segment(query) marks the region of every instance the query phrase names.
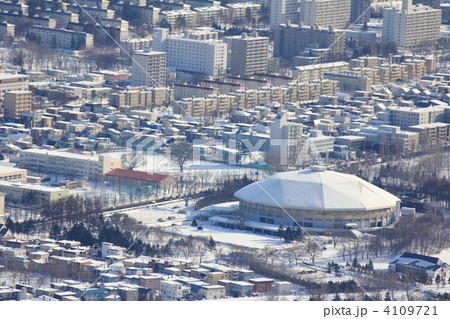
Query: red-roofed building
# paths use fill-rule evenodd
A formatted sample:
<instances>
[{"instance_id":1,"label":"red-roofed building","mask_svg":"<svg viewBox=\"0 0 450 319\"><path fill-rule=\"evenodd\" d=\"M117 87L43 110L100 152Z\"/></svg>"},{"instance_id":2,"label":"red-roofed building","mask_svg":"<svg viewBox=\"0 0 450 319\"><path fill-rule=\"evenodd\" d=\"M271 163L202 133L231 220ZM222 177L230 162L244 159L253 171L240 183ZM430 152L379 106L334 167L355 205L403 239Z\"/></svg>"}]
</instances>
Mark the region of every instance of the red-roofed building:
<instances>
[{"instance_id":1,"label":"red-roofed building","mask_svg":"<svg viewBox=\"0 0 450 319\"><path fill-rule=\"evenodd\" d=\"M151 191L154 192L158 189L162 187L167 188L171 187L175 183L175 179L173 176L162 174L156 174L158 173L151 174L144 172L117 168L106 174L107 180L111 182L114 188L116 186L120 187L121 185L129 187L140 187L151 186ZM145 191L143 192L148 192L148 189Z\"/></svg>"}]
</instances>

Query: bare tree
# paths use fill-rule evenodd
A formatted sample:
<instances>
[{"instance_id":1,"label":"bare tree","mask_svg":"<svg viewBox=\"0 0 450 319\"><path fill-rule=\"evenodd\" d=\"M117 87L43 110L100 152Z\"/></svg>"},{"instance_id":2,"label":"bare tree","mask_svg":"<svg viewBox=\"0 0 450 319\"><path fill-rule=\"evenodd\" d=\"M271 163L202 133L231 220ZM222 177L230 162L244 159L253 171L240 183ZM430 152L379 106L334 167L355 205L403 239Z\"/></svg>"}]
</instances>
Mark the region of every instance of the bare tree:
<instances>
[{"instance_id":1,"label":"bare tree","mask_svg":"<svg viewBox=\"0 0 450 319\"><path fill-rule=\"evenodd\" d=\"M132 150L131 152L124 153L121 157L121 162L122 168L130 170L134 170L136 168L140 166L145 165L146 161L146 158L142 154L137 152L136 150Z\"/></svg>"},{"instance_id":2,"label":"bare tree","mask_svg":"<svg viewBox=\"0 0 450 319\"><path fill-rule=\"evenodd\" d=\"M316 258L320 256L322 252L321 246L311 239L308 239L307 246L307 251L313 265L315 264L315 262Z\"/></svg>"},{"instance_id":3,"label":"bare tree","mask_svg":"<svg viewBox=\"0 0 450 319\"><path fill-rule=\"evenodd\" d=\"M185 142L179 142L172 144L169 149L170 151L170 158L173 162L179 166L181 173L183 173L183 169L186 162L192 159L193 153L192 147L189 143Z\"/></svg>"},{"instance_id":4,"label":"bare tree","mask_svg":"<svg viewBox=\"0 0 450 319\"><path fill-rule=\"evenodd\" d=\"M250 215L246 212L240 209L236 209L238 210L233 211L229 217L230 220L236 222L236 227L241 230L245 230L246 224L246 222L250 219Z\"/></svg>"}]
</instances>

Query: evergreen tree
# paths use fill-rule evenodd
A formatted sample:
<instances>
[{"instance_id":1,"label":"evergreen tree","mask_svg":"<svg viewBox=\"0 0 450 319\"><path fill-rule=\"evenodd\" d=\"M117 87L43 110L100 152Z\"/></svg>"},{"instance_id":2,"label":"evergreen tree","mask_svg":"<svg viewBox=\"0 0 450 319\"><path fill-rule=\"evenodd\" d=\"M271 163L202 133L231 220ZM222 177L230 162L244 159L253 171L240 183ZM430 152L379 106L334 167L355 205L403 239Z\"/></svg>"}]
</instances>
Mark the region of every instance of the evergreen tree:
<instances>
[{"instance_id":1,"label":"evergreen tree","mask_svg":"<svg viewBox=\"0 0 450 319\"><path fill-rule=\"evenodd\" d=\"M352 265L353 268L357 268L358 266L358 262L356 256L353 260Z\"/></svg>"},{"instance_id":2,"label":"evergreen tree","mask_svg":"<svg viewBox=\"0 0 450 319\"><path fill-rule=\"evenodd\" d=\"M197 220L194 218L191 225L193 227L197 227L198 225Z\"/></svg>"},{"instance_id":3,"label":"evergreen tree","mask_svg":"<svg viewBox=\"0 0 450 319\"><path fill-rule=\"evenodd\" d=\"M210 238L208 242L208 245L207 245L210 250L214 250L216 246L216 243L212 237L211 235Z\"/></svg>"},{"instance_id":4,"label":"evergreen tree","mask_svg":"<svg viewBox=\"0 0 450 319\"><path fill-rule=\"evenodd\" d=\"M389 291L387 291L384 298L384 301L392 301L391 295Z\"/></svg>"},{"instance_id":5,"label":"evergreen tree","mask_svg":"<svg viewBox=\"0 0 450 319\"><path fill-rule=\"evenodd\" d=\"M332 301L342 301L342 300L339 294L337 292Z\"/></svg>"}]
</instances>

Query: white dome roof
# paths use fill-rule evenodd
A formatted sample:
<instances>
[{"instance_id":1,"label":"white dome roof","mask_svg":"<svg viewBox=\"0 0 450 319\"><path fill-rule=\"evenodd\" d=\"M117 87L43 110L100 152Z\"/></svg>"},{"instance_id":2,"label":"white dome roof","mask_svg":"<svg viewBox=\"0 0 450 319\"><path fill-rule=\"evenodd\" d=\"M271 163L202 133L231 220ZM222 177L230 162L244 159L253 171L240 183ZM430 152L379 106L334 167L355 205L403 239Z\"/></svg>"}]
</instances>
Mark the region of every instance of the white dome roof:
<instances>
[{"instance_id":1,"label":"white dome roof","mask_svg":"<svg viewBox=\"0 0 450 319\"><path fill-rule=\"evenodd\" d=\"M269 206L310 210L327 211L369 211L394 207L400 200L395 196L355 176L336 172L318 168L313 168L313 170L306 170L285 172L272 175L260 181L255 182L237 191L234 195L238 198L245 201Z\"/></svg>"}]
</instances>

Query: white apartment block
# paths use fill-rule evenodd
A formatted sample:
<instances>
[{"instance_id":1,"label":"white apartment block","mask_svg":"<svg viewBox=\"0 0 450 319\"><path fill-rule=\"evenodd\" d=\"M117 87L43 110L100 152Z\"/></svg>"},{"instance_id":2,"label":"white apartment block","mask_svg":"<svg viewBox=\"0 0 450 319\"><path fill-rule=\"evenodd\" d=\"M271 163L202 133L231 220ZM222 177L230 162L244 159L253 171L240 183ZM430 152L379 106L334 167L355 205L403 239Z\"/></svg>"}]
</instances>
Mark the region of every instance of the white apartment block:
<instances>
[{"instance_id":1,"label":"white apartment block","mask_svg":"<svg viewBox=\"0 0 450 319\"><path fill-rule=\"evenodd\" d=\"M317 25L321 27L345 28L350 21L351 7L351 0L301 0L300 9L300 21L306 25L311 26Z\"/></svg>"},{"instance_id":2,"label":"white apartment block","mask_svg":"<svg viewBox=\"0 0 450 319\"><path fill-rule=\"evenodd\" d=\"M226 6L228 10L228 21L231 22L238 20L245 19L247 15L247 12L250 12L252 19L257 17L260 11L262 5L258 4L249 2L244 2L242 3L231 3L226 5Z\"/></svg>"},{"instance_id":3,"label":"white apartment block","mask_svg":"<svg viewBox=\"0 0 450 319\"><path fill-rule=\"evenodd\" d=\"M121 164L120 158L119 160L112 159L110 155L89 155L73 153L62 151L54 151L39 149L28 149L19 152L19 166L36 172L53 173L63 175L69 173L76 176L92 178L96 178L105 174L116 168L120 168Z\"/></svg>"},{"instance_id":4,"label":"white apartment block","mask_svg":"<svg viewBox=\"0 0 450 319\"><path fill-rule=\"evenodd\" d=\"M167 52L167 65L178 70L202 73L208 75L215 75L226 70L227 58L227 44L222 41L211 39L201 40L174 36L170 36L168 29L157 28L153 44L155 49Z\"/></svg>"},{"instance_id":5,"label":"white apartment block","mask_svg":"<svg viewBox=\"0 0 450 319\"><path fill-rule=\"evenodd\" d=\"M433 45L439 39L442 9L433 9L432 7L420 5L412 5L412 0L403 0L401 11L393 8L385 8L383 15L383 38L394 43L401 48L415 48Z\"/></svg>"},{"instance_id":6,"label":"white apartment block","mask_svg":"<svg viewBox=\"0 0 450 319\"><path fill-rule=\"evenodd\" d=\"M390 114L390 120L392 125L399 126L403 129L407 129L411 126L421 125L426 124L434 123L443 120L445 109L438 107L416 108L404 107L392 107L388 109Z\"/></svg>"},{"instance_id":7,"label":"white apartment block","mask_svg":"<svg viewBox=\"0 0 450 319\"><path fill-rule=\"evenodd\" d=\"M161 11L158 18L159 24L162 25L165 23L170 25L173 30L178 29L176 30L185 29L191 29L195 27L196 19L196 14L194 11L186 10L172 10L170 11Z\"/></svg>"},{"instance_id":8,"label":"white apartment block","mask_svg":"<svg viewBox=\"0 0 450 319\"><path fill-rule=\"evenodd\" d=\"M15 26L14 24L6 23L0 23L0 39L1 41L5 41L8 37L14 37L15 35Z\"/></svg>"},{"instance_id":9,"label":"white apartment block","mask_svg":"<svg viewBox=\"0 0 450 319\"><path fill-rule=\"evenodd\" d=\"M94 35L83 32L78 32L62 29L58 29L36 26L32 26L28 29L30 34L34 34L41 39L43 45L50 46L48 47L55 45L56 48L60 48L76 50L85 50L93 48L93 41Z\"/></svg>"},{"instance_id":10,"label":"white apartment block","mask_svg":"<svg viewBox=\"0 0 450 319\"><path fill-rule=\"evenodd\" d=\"M3 99L4 93L4 92L8 91L21 90L28 90L29 86L29 77L28 75L16 74L8 74L2 73L4 74L0 74L0 99Z\"/></svg>"},{"instance_id":11,"label":"white apartment block","mask_svg":"<svg viewBox=\"0 0 450 319\"><path fill-rule=\"evenodd\" d=\"M269 37L262 37L255 33L248 35L244 33L240 36L225 37L225 40L228 44L231 51L230 59L229 60L231 73L234 75L247 76L256 73L268 73L269 43Z\"/></svg>"},{"instance_id":12,"label":"white apartment block","mask_svg":"<svg viewBox=\"0 0 450 319\"><path fill-rule=\"evenodd\" d=\"M59 28L64 28L68 25L67 24L71 22L75 23L79 23L79 15L75 13L65 12L52 11L44 10L39 10L38 13L40 17L44 17L51 18L56 20L56 27Z\"/></svg>"},{"instance_id":13,"label":"white apartment block","mask_svg":"<svg viewBox=\"0 0 450 319\"><path fill-rule=\"evenodd\" d=\"M303 130L303 124L288 122L288 117L286 113L279 113L271 125L270 136L270 154L273 160L277 160L279 165L295 165L302 146L304 141ZM278 154L279 158L273 157Z\"/></svg>"},{"instance_id":14,"label":"white apartment block","mask_svg":"<svg viewBox=\"0 0 450 319\"><path fill-rule=\"evenodd\" d=\"M134 85L152 87L165 86L166 82L167 66L167 53L165 52L143 50L133 52L132 61L132 81Z\"/></svg>"},{"instance_id":15,"label":"white apartment block","mask_svg":"<svg viewBox=\"0 0 450 319\"><path fill-rule=\"evenodd\" d=\"M275 27L281 24L285 24L289 21L292 23L297 23L299 19L300 0L270 0L269 4L270 10L270 23L271 27Z\"/></svg>"},{"instance_id":16,"label":"white apartment block","mask_svg":"<svg viewBox=\"0 0 450 319\"><path fill-rule=\"evenodd\" d=\"M322 63L304 66L295 67L292 71L293 76L297 78L301 79L301 81L309 81L323 78L325 73L344 74L349 68L349 63L341 61L341 62Z\"/></svg>"},{"instance_id":17,"label":"white apartment block","mask_svg":"<svg viewBox=\"0 0 450 319\"><path fill-rule=\"evenodd\" d=\"M182 283L171 281L167 281L165 280L160 282L161 290L160 290L162 297L163 295L164 300L179 300L184 296L190 293L190 288L181 284Z\"/></svg>"},{"instance_id":18,"label":"white apartment block","mask_svg":"<svg viewBox=\"0 0 450 319\"><path fill-rule=\"evenodd\" d=\"M2 1L1 3L0 1L0 11L12 13L20 13L20 11L23 15L27 15L28 13L29 6L24 3L26 2L20 3L6 2Z\"/></svg>"},{"instance_id":19,"label":"white apartment block","mask_svg":"<svg viewBox=\"0 0 450 319\"><path fill-rule=\"evenodd\" d=\"M218 6L207 6L203 7L198 7L193 9L196 14L196 26L209 26L215 23L218 24L222 24L226 22L228 14L228 10L224 7Z\"/></svg>"}]
</instances>

